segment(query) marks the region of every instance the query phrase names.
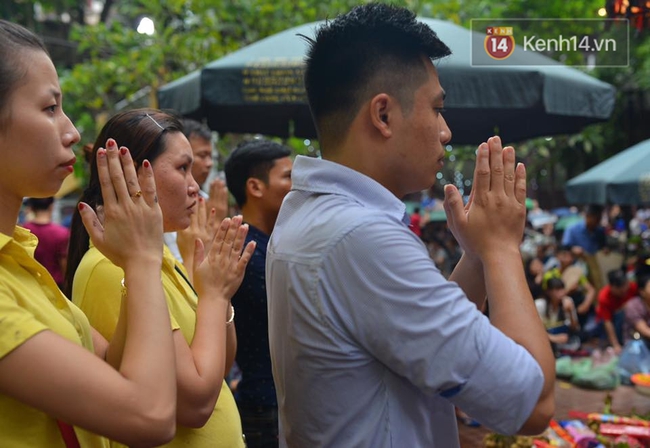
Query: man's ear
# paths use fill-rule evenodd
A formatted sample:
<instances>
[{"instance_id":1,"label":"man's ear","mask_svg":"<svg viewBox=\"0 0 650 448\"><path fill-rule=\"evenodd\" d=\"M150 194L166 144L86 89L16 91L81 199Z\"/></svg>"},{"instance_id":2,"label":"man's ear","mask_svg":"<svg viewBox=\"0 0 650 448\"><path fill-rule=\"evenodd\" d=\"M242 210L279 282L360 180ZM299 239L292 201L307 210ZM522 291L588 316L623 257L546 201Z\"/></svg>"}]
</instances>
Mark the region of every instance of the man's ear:
<instances>
[{"instance_id":1,"label":"man's ear","mask_svg":"<svg viewBox=\"0 0 650 448\"><path fill-rule=\"evenodd\" d=\"M263 193L263 189L264 183L259 179L251 177L247 179L246 184L246 189L247 197L254 197L258 198L262 197Z\"/></svg>"},{"instance_id":2,"label":"man's ear","mask_svg":"<svg viewBox=\"0 0 650 448\"><path fill-rule=\"evenodd\" d=\"M383 137L388 138L392 137L392 127L395 110L395 102L393 98L387 94L381 93L372 98L370 102L369 112L371 125L378 130Z\"/></svg>"}]
</instances>

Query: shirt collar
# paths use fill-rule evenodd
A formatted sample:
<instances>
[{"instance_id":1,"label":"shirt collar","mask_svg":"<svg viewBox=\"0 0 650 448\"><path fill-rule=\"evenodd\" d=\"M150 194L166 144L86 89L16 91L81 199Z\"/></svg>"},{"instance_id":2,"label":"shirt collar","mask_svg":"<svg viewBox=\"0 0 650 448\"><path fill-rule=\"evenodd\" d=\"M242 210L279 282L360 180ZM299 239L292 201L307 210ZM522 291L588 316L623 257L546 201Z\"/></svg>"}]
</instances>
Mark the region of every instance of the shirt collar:
<instances>
[{"instance_id":1,"label":"shirt collar","mask_svg":"<svg viewBox=\"0 0 650 448\"><path fill-rule=\"evenodd\" d=\"M179 262L177 260L172 253L168 246L165 244L163 247L163 256L162 265L172 272L177 264L181 266L183 265ZM184 266L183 269L184 271Z\"/></svg>"},{"instance_id":2,"label":"shirt collar","mask_svg":"<svg viewBox=\"0 0 650 448\"><path fill-rule=\"evenodd\" d=\"M347 197L366 207L377 209L389 214L406 223L408 219L405 204L382 185L373 179L359 172L340 164L327 160L303 156L297 156L292 170L292 190L302 190L316 193L337 194Z\"/></svg>"},{"instance_id":3,"label":"shirt collar","mask_svg":"<svg viewBox=\"0 0 650 448\"><path fill-rule=\"evenodd\" d=\"M38 242L38 238L29 231L29 230L19 226L15 226L13 236L9 236L3 233L0 233L0 251L4 249L11 243L13 242L21 246L32 258Z\"/></svg>"}]
</instances>

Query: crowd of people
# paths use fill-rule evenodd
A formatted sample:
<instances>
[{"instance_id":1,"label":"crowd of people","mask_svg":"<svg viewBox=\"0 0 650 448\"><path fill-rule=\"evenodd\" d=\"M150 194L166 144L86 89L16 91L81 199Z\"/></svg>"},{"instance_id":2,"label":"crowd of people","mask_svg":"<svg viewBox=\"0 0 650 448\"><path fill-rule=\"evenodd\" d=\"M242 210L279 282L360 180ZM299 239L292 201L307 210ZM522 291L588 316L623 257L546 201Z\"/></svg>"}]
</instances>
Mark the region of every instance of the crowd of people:
<instances>
[{"instance_id":1,"label":"crowd of people","mask_svg":"<svg viewBox=\"0 0 650 448\"><path fill-rule=\"evenodd\" d=\"M578 215L576 210L576 221L565 228L555 229L558 217L535 206L529 211L525 235L520 247L527 281L540 316L545 324L556 355L578 353L582 347L605 349L609 346L614 354L620 354L625 343L635 338L643 338L650 347L650 303L646 305L646 286L650 277L650 239L648 233L650 213L644 208L634 209L631 220L627 224L622 220L620 207L615 205L607 208L594 205L587 207ZM433 222L421 216L418 208L413 212L419 216L410 222L425 223L422 228L413 231L422 237L429 248L431 257L443 273L450 273L462 254L445 222ZM613 262L599 262L602 258Z\"/></svg>"},{"instance_id":2,"label":"crowd of people","mask_svg":"<svg viewBox=\"0 0 650 448\"><path fill-rule=\"evenodd\" d=\"M106 122L87 154L91 173L72 220L67 251L41 232L52 218L40 217L39 198L52 198L73 168L79 134L64 112L57 73L41 40L27 29L0 19L0 315L0 438L2 446L105 447L111 446L272 447L321 447L458 446L457 411L501 433L538 434L546 428L554 412L555 367L552 346L565 347L599 320L614 349L617 310L627 301L634 316L647 314L650 287L640 277L634 284L624 272L613 274L598 295L586 272L576 276L574 263L601 248L601 229L593 230L589 222L568 232L557 250L541 249L524 264L520 247L526 226L526 171L496 136L478 146L472 193L467 202L453 185L444 186L445 223L420 227L419 213L409 219L401 197L431 188L444 162L446 144L453 138L443 114L445 94L433 62L450 54L449 48L408 9L369 2L325 24L309 42L304 82L323 158L291 157L290 148L262 138L242 142L224 162L225 180L217 178L202 191L212 167L210 131L201 125L152 108L118 112ZM16 224L25 197L35 213L28 230ZM242 372L234 394L224 379L235 364ZM233 196L241 214L228 217L228 192ZM650 333L648 319L633 326L644 335Z\"/></svg>"}]
</instances>

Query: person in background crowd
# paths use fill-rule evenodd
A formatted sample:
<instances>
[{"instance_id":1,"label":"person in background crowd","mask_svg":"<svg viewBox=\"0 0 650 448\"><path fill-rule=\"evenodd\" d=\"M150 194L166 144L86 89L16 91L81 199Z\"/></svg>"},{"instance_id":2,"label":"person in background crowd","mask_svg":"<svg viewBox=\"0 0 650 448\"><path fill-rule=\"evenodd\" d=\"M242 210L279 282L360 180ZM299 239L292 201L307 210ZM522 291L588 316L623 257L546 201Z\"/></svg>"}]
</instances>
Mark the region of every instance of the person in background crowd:
<instances>
[{"instance_id":1,"label":"person in background crowd","mask_svg":"<svg viewBox=\"0 0 650 448\"><path fill-rule=\"evenodd\" d=\"M203 186L207 180L212 170L213 165L212 146L212 133L206 125L195 120L189 119L182 119L183 133L187 138L191 146L194 159L192 167L192 174L199 187L203 188ZM208 196L202 191L204 198Z\"/></svg>"},{"instance_id":2,"label":"person in background crowd","mask_svg":"<svg viewBox=\"0 0 650 448\"><path fill-rule=\"evenodd\" d=\"M410 221L409 228L419 237L423 236L422 235L421 222L420 209L419 207L415 207L412 214L410 216Z\"/></svg>"},{"instance_id":3,"label":"person in background crowd","mask_svg":"<svg viewBox=\"0 0 650 448\"><path fill-rule=\"evenodd\" d=\"M33 217L30 221L25 223L23 227L31 231L38 239L38 244L34 253L34 258L45 267L52 276L59 287L63 288L66 269L69 237L69 229L52 221L54 202L53 196L46 198L29 198L26 203L33 213Z\"/></svg>"},{"instance_id":4,"label":"person in background crowd","mask_svg":"<svg viewBox=\"0 0 650 448\"><path fill-rule=\"evenodd\" d=\"M109 438L131 446L153 446L165 443L175 435L176 379L170 321L162 290L160 272L162 260L162 215L156 197L156 188L150 163L144 160L140 178L136 174L129 150L124 147L119 151L113 138L108 140L107 148L98 150L95 169L102 180L101 188L104 204L104 218L101 222L88 203L78 204L81 218L95 246L124 271L125 287L120 291L125 312L120 320L121 337L109 343L90 325L85 315L63 295L48 271L33 258L37 238L16 224L24 197L44 198L54 195L60 188L65 177L71 174L76 159L72 148L81 137L62 109L62 95L56 70L42 41L31 32L20 26L0 19L0 316L0 445L4 447L81 447L108 448ZM100 300L106 291L98 291Z\"/></svg>"},{"instance_id":5,"label":"person in background crowd","mask_svg":"<svg viewBox=\"0 0 650 448\"><path fill-rule=\"evenodd\" d=\"M236 357L237 364L242 372L242 377L237 386L237 401L248 448L278 447L277 399L272 373L268 341L268 321L266 279L265 270L267 245L283 200L291 188L291 174L292 164L289 148L271 141L259 139L241 143L231 154L225 162L225 173L228 187L242 211L243 221L249 225L247 240L254 240L257 244L241 286L233 297L232 302L238 317L237 332L238 347Z\"/></svg>"},{"instance_id":6,"label":"person in background crowd","mask_svg":"<svg viewBox=\"0 0 650 448\"><path fill-rule=\"evenodd\" d=\"M601 250L609 251L605 229L601 224L604 208L599 205L591 205L586 208L584 221L580 221L566 228L562 236L562 245L571 247L573 254L576 258L576 262L582 266L591 284L598 290L603 287L603 276L599 265L595 257L596 253Z\"/></svg>"},{"instance_id":7,"label":"person in background crowd","mask_svg":"<svg viewBox=\"0 0 650 448\"><path fill-rule=\"evenodd\" d=\"M623 270L618 269L608 272L608 278L609 284L604 287L599 291L596 311L596 315L599 321L603 324L604 334L616 354L620 353L622 348L624 316L623 306L632 298L638 295L638 287L636 282L628 280Z\"/></svg>"},{"instance_id":8,"label":"person in background crowd","mask_svg":"<svg viewBox=\"0 0 650 448\"><path fill-rule=\"evenodd\" d=\"M535 299L535 303L539 314L547 329L549 340L552 343L556 353L563 348L578 349L580 345L580 339L578 335L580 327L576 310L573 300L567 294L564 283L561 278L550 278L545 285L545 297L540 299Z\"/></svg>"},{"instance_id":9,"label":"person in background crowd","mask_svg":"<svg viewBox=\"0 0 650 448\"><path fill-rule=\"evenodd\" d=\"M233 309L229 301L240 284L255 244L249 243L242 254L247 226L241 224L241 216L222 221L215 235L205 241L192 241L193 276L188 273L162 244L163 261L161 272L162 283L170 313L178 390L177 419L178 425L177 434L167 447L218 448L244 447L240 419L233 396L224 379L233 362L236 343ZM191 174L193 159L191 147L176 118L161 111L150 109L135 109L118 113L109 119L98 136L93 153L98 154L100 142L111 134L131 147L136 166L139 171L145 158L150 161L158 189L158 199L162 210L163 228L167 231L180 230L189 226L193 215L201 212L196 206L204 200L198 196L198 186ZM123 272L89 244L87 235L75 214L72 225L68 276L73 301L86 313L90 321L109 341L119 337L118 319L121 313L120 282ZM82 196L82 200L99 208L103 205L98 192L100 181L95 170L91 170L88 186Z\"/></svg>"},{"instance_id":10,"label":"person in background crowd","mask_svg":"<svg viewBox=\"0 0 650 448\"><path fill-rule=\"evenodd\" d=\"M542 284L543 288L546 289L546 283L552 278L562 279L565 285L566 292L573 300L578 316L580 328L585 331L582 334L582 339L586 340L592 337L596 326L595 304L596 300L596 290L584 273L581 266L575 264L575 257L573 252L571 246L561 246L555 251L559 266L551 269L544 273Z\"/></svg>"},{"instance_id":11,"label":"person in background crowd","mask_svg":"<svg viewBox=\"0 0 650 448\"><path fill-rule=\"evenodd\" d=\"M604 229L601 225L601 221L603 212L603 207L598 205L589 205L585 211L585 219L569 226L565 230L562 239L562 245L571 247L575 256L580 257L585 253L593 256L597 251L604 248L606 244L606 237Z\"/></svg>"},{"instance_id":12,"label":"person in background crowd","mask_svg":"<svg viewBox=\"0 0 650 448\"><path fill-rule=\"evenodd\" d=\"M533 299L539 299L544 297L544 291L542 286L544 273L543 264L542 260L537 257L532 257L525 261L525 269L526 279Z\"/></svg>"},{"instance_id":13,"label":"person in background crowd","mask_svg":"<svg viewBox=\"0 0 650 448\"><path fill-rule=\"evenodd\" d=\"M650 275L646 274L637 278L638 295L627 302L624 306L625 323L624 324L624 343L634 338L634 334L638 333L650 349Z\"/></svg>"},{"instance_id":14,"label":"person in background crowd","mask_svg":"<svg viewBox=\"0 0 650 448\"><path fill-rule=\"evenodd\" d=\"M484 425L502 433L539 433L546 428L554 411L555 362L548 339L527 287L519 248L525 223L525 166L516 163L513 147L503 148L497 136L479 145L471 199L466 206L454 185L445 184L445 211L451 230L465 252L448 281L433 264L422 240L409 229L403 196L431 187L444 162L445 146L452 136L443 115L445 94L432 61L449 55L450 49L408 9L368 2L320 27L309 44L305 75L307 95L321 146L322 159L296 156L292 172L292 189L284 200L267 248L267 280L270 349L279 409L281 447L455 447L459 446L454 404ZM490 304L490 320L480 312L487 293Z\"/></svg>"}]
</instances>

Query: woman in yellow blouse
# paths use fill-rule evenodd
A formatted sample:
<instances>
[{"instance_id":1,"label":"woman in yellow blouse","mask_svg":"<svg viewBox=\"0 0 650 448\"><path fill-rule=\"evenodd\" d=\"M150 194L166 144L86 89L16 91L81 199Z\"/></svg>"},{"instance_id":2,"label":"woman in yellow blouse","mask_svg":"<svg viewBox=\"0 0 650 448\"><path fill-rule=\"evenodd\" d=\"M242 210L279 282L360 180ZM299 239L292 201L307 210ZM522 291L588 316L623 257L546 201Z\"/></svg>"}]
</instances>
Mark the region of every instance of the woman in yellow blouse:
<instances>
[{"instance_id":1,"label":"woman in yellow blouse","mask_svg":"<svg viewBox=\"0 0 650 448\"><path fill-rule=\"evenodd\" d=\"M48 272L32 256L38 240L25 229L15 226L24 196L49 197L57 192L66 176L72 174L75 157L71 147L80 140L79 134L62 109L62 96L56 71L40 38L20 26L0 19L0 447L106 447L110 438L132 446L155 445L171 440L175 432L176 390L175 360L169 317L161 284L162 242L162 214L157 202L152 166L147 160L138 179L128 149L119 150L114 140L108 140L107 148L98 149L95 171L101 179L105 219L102 224L89 205L81 203L79 209L94 245L123 270L127 288L123 293L125 316L118 325L120 329L110 344L93 328L80 310L65 298Z\"/></svg>"},{"instance_id":2,"label":"woman in yellow blouse","mask_svg":"<svg viewBox=\"0 0 650 448\"><path fill-rule=\"evenodd\" d=\"M252 253L254 243L247 247L241 260L239 258L248 226L241 226L241 217L224 220L220 231L224 232L229 226L240 231L229 233L221 245L235 248L232 252L241 269L237 272L223 268L222 274L210 269L196 257L192 277L165 246L162 267L162 281L170 313L175 348L178 395L177 410L178 433L168 447L244 447L240 418L233 396L224 380L228 365L232 364L236 346L236 338L230 299L240 284L246 263ZM94 161L102 141L110 134L131 149L136 166L139 171L145 158L151 161L163 216L164 232L179 231L187 228L203 200L198 194L199 187L191 175L193 159L191 146L182 132L181 124L175 117L157 110L141 109L118 113L108 121L99 135L91 156ZM90 321L109 340L113 337L120 312L119 282L123 272L90 244L85 230L76 214L73 219L68 262L69 281L73 275L72 299L87 314ZM81 200L101 210L100 179L94 169ZM197 247L201 253L202 243L197 242Z\"/></svg>"}]
</instances>

